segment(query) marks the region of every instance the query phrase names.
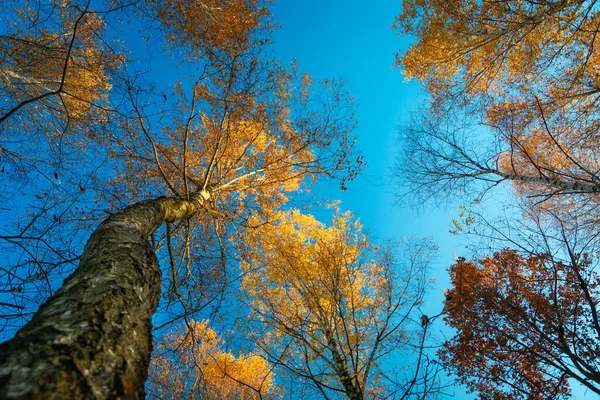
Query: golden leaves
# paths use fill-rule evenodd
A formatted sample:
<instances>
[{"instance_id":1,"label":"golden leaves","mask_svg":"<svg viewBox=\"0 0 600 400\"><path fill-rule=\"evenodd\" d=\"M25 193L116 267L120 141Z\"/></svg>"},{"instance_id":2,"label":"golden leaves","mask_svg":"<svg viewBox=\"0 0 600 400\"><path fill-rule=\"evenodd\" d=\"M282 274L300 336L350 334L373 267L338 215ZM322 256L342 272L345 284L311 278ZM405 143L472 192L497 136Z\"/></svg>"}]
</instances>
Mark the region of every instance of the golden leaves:
<instances>
[{"instance_id":1,"label":"golden leaves","mask_svg":"<svg viewBox=\"0 0 600 400\"><path fill-rule=\"evenodd\" d=\"M51 27L32 25L30 29L20 33L19 37L6 35L0 45L0 72L5 88L13 95L16 102L39 98L39 103L45 95L53 95L57 104L51 105L45 100L46 105L51 109L55 108L63 111L69 118L76 119L81 117L89 111L93 104L101 105L106 99L111 86L108 80L107 70L114 69L120 61L120 55L106 47L101 36L104 30L104 22L100 15L65 6L54 9L47 18L57 25ZM29 19L29 12L23 12L20 18Z\"/></svg>"},{"instance_id":2,"label":"golden leaves","mask_svg":"<svg viewBox=\"0 0 600 400\"><path fill-rule=\"evenodd\" d=\"M396 64L403 67L406 75L423 81L437 100L454 95L480 96L487 102L494 102L500 98L526 95L536 91L538 96L550 96L554 99L567 97L589 85L590 79L596 79L595 31L599 18L598 12L589 10L580 2L563 1L533 5L522 2L475 2L464 0L456 0L450 5L443 1L428 2L404 0L403 10L397 18L394 28L401 32L416 35L418 41L403 55L398 54Z\"/></svg>"},{"instance_id":3,"label":"golden leaves","mask_svg":"<svg viewBox=\"0 0 600 400\"><path fill-rule=\"evenodd\" d=\"M382 377L380 361L401 346L399 342L412 309L420 304L427 282L425 276L426 265L435 249L429 242L407 241L406 263L402 266L396 265L394 248L372 245L363 232L360 222L350 212L341 212L334 204L331 220L328 225L318 221L315 217L296 210L279 211L270 215L271 224L264 225L246 235L247 250L242 265L245 275L242 285L246 300L252 309L255 331L252 338L281 364L301 377L310 376L318 386L336 388L352 397L355 390L361 393L387 392L385 385L375 388Z\"/></svg>"},{"instance_id":4,"label":"golden leaves","mask_svg":"<svg viewBox=\"0 0 600 400\"><path fill-rule=\"evenodd\" d=\"M223 341L208 325L208 320L198 322L194 321L189 323L186 331L182 333L173 333L162 338L157 345L151 362L149 388L152 394L169 398L212 399L257 399L272 393L274 389L274 378L269 364L264 358L254 354L241 355L237 357L230 353L222 350Z\"/></svg>"},{"instance_id":5,"label":"golden leaves","mask_svg":"<svg viewBox=\"0 0 600 400\"><path fill-rule=\"evenodd\" d=\"M156 3L148 1L150 7L155 7L159 18L165 27L170 41L180 46L192 47L194 54L199 54L210 48L228 51L238 54L247 49L254 32L268 15L267 9L263 7L260 0L216 0L200 1L167 0Z\"/></svg>"},{"instance_id":6,"label":"golden leaves","mask_svg":"<svg viewBox=\"0 0 600 400\"><path fill-rule=\"evenodd\" d=\"M327 360L331 345L326 340L337 341L340 351L352 353L363 363L371 350L376 334L372 331L379 318L385 318L385 302L389 300L389 283L384 266L377 259L369 260L374 249L361 231L361 225L349 212L343 213L336 209L329 227L318 221L313 217L294 210L287 212L278 212L275 218L278 223L261 227L260 231L248 238L248 246L257 250L248 253L248 261L243 263L246 275L242 286L250 298L251 305L261 318L261 322L272 329L273 340L281 341L284 336L293 339L303 337L310 343L310 354L302 355L312 360ZM347 334L340 333L343 325ZM302 351L295 347L289 351Z\"/></svg>"},{"instance_id":7,"label":"golden leaves","mask_svg":"<svg viewBox=\"0 0 600 400\"><path fill-rule=\"evenodd\" d=\"M304 301L303 296L307 297L309 293L321 303L317 306L321 308L329 304L335 305L335 299L331 298L337 292L341 297L359 299L365 287L363 276L364 272L359 268L361 252L368 247L368 242L360 231L360 224L347 213L337 213L334 217L331 226L327 227L312 216L303 214L296 210L289 212L278 212L273 218L279 222L275 225L266 225L255 239L260 240L260 248L266 251L252 255L252 266L256 264L264 265L265 270L249 275L245 281L246 287L262 292L278 287L288 288L293 292L297 306ZM280 300L285 302L285 297L291 293L285 292ZM330 281L333 276L337 277L335 281ZM250 264L246 264L246 268L251 268ZM311 307L303 304L302 308Z\"/></svg>"}]
</instances>

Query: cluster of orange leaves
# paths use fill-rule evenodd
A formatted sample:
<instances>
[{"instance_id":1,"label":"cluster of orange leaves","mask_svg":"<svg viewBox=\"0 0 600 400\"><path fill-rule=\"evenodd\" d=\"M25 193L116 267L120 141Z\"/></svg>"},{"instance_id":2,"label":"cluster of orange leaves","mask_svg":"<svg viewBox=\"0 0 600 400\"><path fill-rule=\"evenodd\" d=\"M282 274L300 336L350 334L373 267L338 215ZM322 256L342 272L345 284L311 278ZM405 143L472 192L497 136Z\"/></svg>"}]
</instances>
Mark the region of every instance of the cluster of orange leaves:
<instances>
[{"instance_id":1,"label":"cluster of orange leaves","mask_svg":"<svg viewBox=\"0 0 600 400\"><path fill-rule=\"evenodd\" d=\"M533 86L544 89L561 87L559 78L564 82L577 75L587 76L596 83L598 78L598 50L592 44L600 16L589 2L565 0L554 2L477 2L462 0L447 1L403 0L403 8L394 25L399 32L417 35L418 40L406 53L397 57L397 65L402 66L406 75L424 81L435 95L440 95L462 80L467 93L473 95L485 93L500 96L514 94L515 90L526 92ZM590 56L582 70L581 62L582 56ZM580 85L591 84L584 79L579 81ZM539 87L539 82L551 85ZM560 69L548 68L551 64ZM547 72L542 76L538 75L543 71Z\"/></svg>"},{"instance_id":2,"label":"cluster of orange leaves","mask_svg":"<svg viewBox=\"0 0 600 400\"><path fill-rule=\"evenodd\" d=\"M54 22L55 27L41 26L40 17L35 7L23 7L18 14L18 20L14 21L19 31L24 26L31 27L20 34L25 37L13 37L9 35L13 28L9 28L9 34L0 45L3 59L0 75L6 88L13 93L18 102L60 90L60 101L50 106L60 110L63 106L69 118L75 119L88 113L93 104L101 104L105 101L112 86L109 82L107 70L115 68L121 59L121 55L108 50L103 42L101 36L105 28L105 23L99 14L88 13L64 3L54 9L48 19Z\"/></svg>"},{"instance_id":3,"label":"cluster of orange leaves","mask_svg":"<svg viewBox=\"0 0 600 400\"><path fill-rule=\"evenodd\" d=\"M396 20L395 28L401 32L417 35L417 40L404 55L398 55L397 62L408 78L416 78L425 84L434 98L433 112L445 112L447 106L481 107L481 115L504 143L504 149L498 156L498 168L505 173L560 180L568 184L574 182L592 183L600 166L597 150L600 140L597 133L600 126L595 115L599 90L600 51L595 44L600 13L593 2L564 0L553 2L475 2L463 0L443 1L403 0L403 10ZM514 182L517 193L537 197L541 194L548 194L547 186ZM553 211L573 205L555 200Z\"/></svg>"},{"instance_id":4,"label":"cluster of orange leaves","mask_svg":"<svg viewBox=\"0 0 600 400\"><path fill-rule=\"evenodd\" d=\"M356 315L366 312L371 313L385 303L386 280L381 264L363 259L370 245L366 237L361 231L361 225L349 212L336 214L329 228L311 216L295 210L288 212L278 212L276 218L278 223L263 227L259 234L248 240L259 240L261 251L250 254L249 261L241 265L247 273L242 286L250 295L256 308L275 314L284 321L282 325L294 326L307 320L315 321L315 326L323 325L324 320L343 318L338 311L342 309L351 310Z\"/></svg>"},{"instance_id":5,"label":"cluster of orange leaves","mask_svg":"<svg viewBox=\"0 0 600 400\"><path fill-rule=\"evenodd\" d=\"M159 398L200 399L259 399L274 392L274 378L267 360L255 354L243 354L237 357L229 352L223 350L223 341L208 325L208 321L190 322L186 331L173 333L165 336L156 345L150 367L149 392Z\"/></svg>"},{"instance_id":6,"label":"cluster of orange leaves","mask_svg":"<svg viewBox=\"0 0 600 400\"><path fill-rule=\"evenodd\" d=\"M205 48L220 49L237 52L244 50L250 41L252 31L257 28L263 19L268 17L268 12L260 0L214 0L190 2L185 0L167 0L156 3L152 1L147 4L157 9L157 14L166 29L169 40L180 45L188 46L201 53Z\"/></svg>"}]
</instances>

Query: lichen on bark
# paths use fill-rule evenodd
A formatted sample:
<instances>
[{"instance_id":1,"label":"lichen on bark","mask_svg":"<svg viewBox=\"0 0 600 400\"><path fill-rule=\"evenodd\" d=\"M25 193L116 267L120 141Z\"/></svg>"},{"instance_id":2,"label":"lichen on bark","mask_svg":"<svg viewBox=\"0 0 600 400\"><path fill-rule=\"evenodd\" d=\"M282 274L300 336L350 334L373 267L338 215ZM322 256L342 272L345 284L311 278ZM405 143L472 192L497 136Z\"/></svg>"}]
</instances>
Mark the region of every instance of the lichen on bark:
<instances>
[{"instance_id":1,"label":"lichen on bark","mask_svg":"<svg viewBox=\"0 0 600 400\"><path fill-rule=\"evenodd\" d=\"M191 217L200 209L203 199L190 201L170 198L160 198L136 204L106 219L92 234L85 247L78 267L57 292L39 309L30 322L17 333L14 338L0 345L0 399L50 399L83 398L109 399L122 398L143 398L152 343L152 326L151 319L160 298L161 275L157 259L148 239L164 221Z\"/></svg>"}]
</instances>

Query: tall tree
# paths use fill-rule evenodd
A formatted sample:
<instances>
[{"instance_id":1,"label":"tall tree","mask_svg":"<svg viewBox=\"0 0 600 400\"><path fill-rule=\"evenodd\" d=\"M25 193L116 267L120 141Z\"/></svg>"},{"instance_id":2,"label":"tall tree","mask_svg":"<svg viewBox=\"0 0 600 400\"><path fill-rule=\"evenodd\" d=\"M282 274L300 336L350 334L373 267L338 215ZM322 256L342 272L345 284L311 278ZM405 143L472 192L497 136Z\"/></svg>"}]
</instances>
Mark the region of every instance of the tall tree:
<instances>
[{"instance_id":1,"label":"tall tree","mask_svg":"<svg viewBox=\"0 0 600 400\"><path fill-rule=\"evenodd\" d=\"M173 91L154 90L148 79L133 71L121 70L111 76L110 112L106 112L105 131L95 130L71 140L73 158L69 190L78 194L61 215L50 215L49 210L59 204L55 199L31 217L32 224L43 218L64 234L57 243L71 249L70 263L80 265L59 291L53 292L65 271L48 268L59 264L25 248L36 275L23 269L19 257L2 279L9 297L37 289L30 283L45 276L50 290L36 301L52 295L25 327L0 348L1 391L14 398L63 398L70 395L101 398L142 397L152 339L151 318L160 300L161 286L164 282L163 310L170 312L173 319L192 318L206 299L205 282L228 276L224 262L237 243L239 230L267 222L300 186L324 174L344 180L356 174L351 133L354 123L352 101L337 82L314 83L307 75L298 76L294 67L285 68L266 53L271 33L270 22L263 1L229 1L195 2L112 3L107 9L84 7L75 2L60 3L56 9L69 8L74 15L113 16L116 24L119 18L132 18L140 24L159 24L159 32L167 35L158 41L201 72L189 83L174 82ZM58 101L68 87L62 84L61 91L39 98L38 92L27 93L2 124L18 120L36 123L26 112L47 106L46 100ZM116 210L144 198L156 198L115 213L99 226L78 258L80 247L69 242L80 240L71 228L99 219L99 211ZM55 240L42 223L39 237L25 235L32 225L26 223L17 240ZM77 180L93 164L92 191ZM93 195L95 213L88 216L79 199ZM160 279L161 272L154 255L156 249L164 260L165 280ZM87 160L76 150L89 147L100 150ZM64 174L40 169L42 174L60 180ZM68 105L58 109L68 125L69 121ZM152 237L164 221L169 224L158 238ZM91 97L86 100L90 111L99 108ZM70 57L63 51L64 61L68 72ZM32 54L43 56L35 45ZM98 29L91 36L102 38ZM61 181L52 183L62 189Z\"/></svg>"},{"instance_id":2,"label":"tall tree","mask_svg":"<svg viewBox=\"0 0 600 400\"><path fill-rule=\"evenodd\" d=\"M38 311L30 322L12 339L0 345L0 390L5 398L134 398L143 397L152 341L151 317L157 307L160 295L160 271L154 251L147 239L165 221L191 217L201 203L165 198L138 204L107 219L92 235L81 257L80 265L57 292Z\"/></svg>"},{"instance_id":3,"label":"tall tree","mask_svg":"<svg viewBox=\"0 0 600 400\"><path fill-rule=\"evenodd\" d=\"M115 2L69 0L60 2L8 2L2 11L4 18L0 49L2 103L0 117L0 160L3 189L2 226L0 240L5 256L6 275L2 276L1 328L9 335L28 318L38 305L58 288L60 278L73 271L90 228L105 218L107 212L114 212L142 198L155 197L170 190L167 186L154 186L145 192L136 188L127 192L113 183L125 175L131 181L134 173L123 160L133 157L144 162L136 165L136 174L153 176L162 166L154 158L162 147L171 146L163 134L159 139L143 135L144 141L127 142L127 134L140 138L139 125L142 111L151 116L161 116L162 128L171 122L165 110L173 110L174 104L166 102L168 87L188 78L182 73L173 75L174 81L151 80L140 65L152 55L128 32L118 31L138 29L164 55L179 59L181 67L205 68L237 57L256 66L252 59L258 57L257 48L270 38L269 14L265 4L259 1L212 1L197 5L187 2ZM151 95L152 107L140 111L138 101L148 101ZM256 83L274 79L256 75ZM273 65L270 72L279 69ZM179 21L177 15L186 16Z\"/></svg>"},{"instance_id":4,"label":"tall tree","mask_svg":"<svg viewBox=\"0 0 600 400\"><path fill-rule=\"evenodd\" d=\"M454 286L446 302L447 321L459 331L453 340L446 343L444 363L484 398L558 398L568 393L567 379L576 380L596 393L598 368L593 355L600 339L596 327L597 276L595 272L598 224L597 213L600 192L598 146L598 53L596 44L600 15L596 1L520 2L460 1L449 3L406 0L395 26L401 32L417 35L416 43L396 60L408 76L423 81L433 97L425 112L406 127L401 137L405 144L398 169L402 181L425 196L461 194L479 200L489 190L509 181L521 213L490 222L492 246L508 243L513 250L505 249L491 256L479 256L479 263L461 262L450 268ZM477 219L490 221L485 214Z\"/></svg>"},{"instance_id":5,"label":"tall tree","mask_svg":"<svg viewBox=\"0 0 600 400\"><path fill-rule=\"evenodd\" d=\"M242 54L219 51L208 55L204 73L192 86L191 94L177 88L172 94L174 108L154 119L144 107L148 100L141 94L130 92L130 112L138 118L125 123L119 140L111 144L115 154L121 155L124 168L112 185L111 200L118 205L122 197L112 193L127 193L129 198L138 199L154 195L157 191L188 199L195 192L203 192L207 199L205 212L192 223L183 223L169 229L165 240L169 297L164 306L182 306L185 314L193 313L200 303L197 294L205 292L206 272L223 279L224 259L240 241L238 227L253 227L270 221L270 216L289 200L289 196L322 175L344 179L355 175L360 164L355 161L351 132L354 126L353 107L351 100L341 84L333 81L316 83L306 74L298 76L294 70L288 70L262 54L264 46L256 44Z\"/></svg>"},{"instance_id":6,"label":"tall tree","mask_svg":"<svg viewBox=\"0 0 600 400\"><path fill-rule=\"evenodd\" d=\"M362 232L360 224L348 213L336 212L329 228L309 216L293 211L281 215L279 225L263 227L255 239L255 250L250 253L244 267L248 272L242 286L248 295L257 328L254 339L278 368L299 380L307 382L324 398L336 398L341 395L351 399L362 399L393 394L400 398L424 398L436 391L431 366L424 361L422 344L417 335L426 335L426 324L411 333L411 324L427 288L426 266L435 250L431 243L409 243L406 265L396 265L393 248L380 248L372 244ZM411 352L411 346L418 349L412 377L402 382L387 381L390 370L382 364L403 352Z\"/></svg>"}]
</instances>

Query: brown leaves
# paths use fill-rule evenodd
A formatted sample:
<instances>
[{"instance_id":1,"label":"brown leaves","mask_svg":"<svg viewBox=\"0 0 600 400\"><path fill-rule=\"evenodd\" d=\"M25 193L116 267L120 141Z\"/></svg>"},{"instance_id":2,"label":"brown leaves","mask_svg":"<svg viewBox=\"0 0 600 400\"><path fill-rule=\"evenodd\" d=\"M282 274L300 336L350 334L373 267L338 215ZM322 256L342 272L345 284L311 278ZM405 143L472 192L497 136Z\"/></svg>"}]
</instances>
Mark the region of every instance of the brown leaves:
<instances>
[{"instance_id":1,"label":"brown leaves","mask_svg":"<svg viewBox=\"0 0 600 400\"><path fill-rule=\"evenodd\" d=\"M512 250L504 250L475 263L460 261L450 268L453 289L448 292L445 306L446 322L457 331L454 337L446 342L440 355L446 367L456 372L464 383L481 392L483 398L551 398L570 392L565 377L587 376L589 372L597 375L600 369L595 352L600 350L596 339L600 333L595 307L600 297L597 287L598 275L589 271L590 259L583 255L581 263L569 265L552 261L544 256L522 256ZM600 391L600 378L588 384L594 391ZM594 285L594 290L583 290Z\"/></svg>"}]
</instances>

